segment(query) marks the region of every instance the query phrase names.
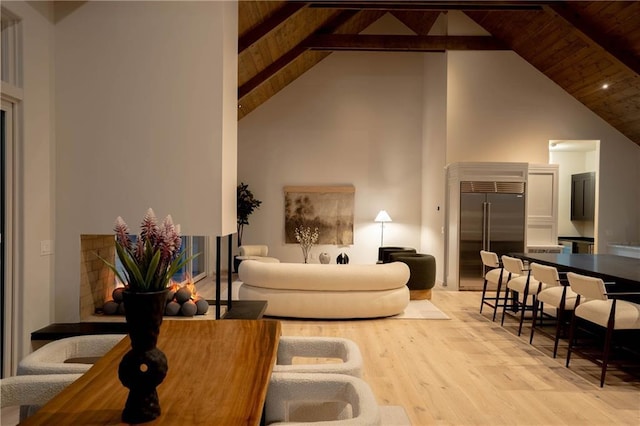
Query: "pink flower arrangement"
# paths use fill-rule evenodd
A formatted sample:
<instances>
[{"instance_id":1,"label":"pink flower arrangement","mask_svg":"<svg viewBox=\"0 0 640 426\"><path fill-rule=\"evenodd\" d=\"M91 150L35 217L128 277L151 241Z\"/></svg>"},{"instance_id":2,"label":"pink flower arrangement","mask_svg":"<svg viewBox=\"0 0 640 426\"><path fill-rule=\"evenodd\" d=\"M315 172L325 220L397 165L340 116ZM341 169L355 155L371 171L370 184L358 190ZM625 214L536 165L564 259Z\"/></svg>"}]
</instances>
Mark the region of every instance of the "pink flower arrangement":
<instances>
[{"instance_id":1,"label":"pink flower arrangement","mask_svg":"<svg viewBox=\"0 0 640 426\"><path fill-rule=\"evenodd\" d=\"M186 258L186 252L181 250L181 242L179 225L174 225L170 214L166 217L160 226L151 207L146 213L141 224L141 232L134 244L131 239L128 226L120 216L116 219L114 229L116 240L116 252L124 268L124 273L119 272L115 265L101 258L115 273L120 280L124 283L129 291L136 292L147 292L160 291L166 289L173 275L190 260L196 256Z\"/></svg>"}]
</instances>

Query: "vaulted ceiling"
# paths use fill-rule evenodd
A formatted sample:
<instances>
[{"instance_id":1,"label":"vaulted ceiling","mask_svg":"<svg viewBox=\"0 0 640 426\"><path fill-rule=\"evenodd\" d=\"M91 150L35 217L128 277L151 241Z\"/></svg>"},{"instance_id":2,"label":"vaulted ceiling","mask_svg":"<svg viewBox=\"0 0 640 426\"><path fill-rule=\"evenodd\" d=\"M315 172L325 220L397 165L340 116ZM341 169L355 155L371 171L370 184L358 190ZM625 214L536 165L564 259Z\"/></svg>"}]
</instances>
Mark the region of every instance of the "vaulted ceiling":
<instances>
[{"instance_id":1,"label":"vaulted ceiling","mask_svg":"<svg viewBox=\"0 0 640 426\"><path fill-rule=\"evenodd\" d=\"M634 142L640 144L640 1L348 1L241 1L239 5L238 76L238 119L244 117L334 51L352 50L420 52L454 50L512 50ZM461 11L487 31L491 36L440 36L428 35L439 16L452 10ZM386 13L391 13L417 35L405 36L358 34Z\"/></svg>"}]
</instances>

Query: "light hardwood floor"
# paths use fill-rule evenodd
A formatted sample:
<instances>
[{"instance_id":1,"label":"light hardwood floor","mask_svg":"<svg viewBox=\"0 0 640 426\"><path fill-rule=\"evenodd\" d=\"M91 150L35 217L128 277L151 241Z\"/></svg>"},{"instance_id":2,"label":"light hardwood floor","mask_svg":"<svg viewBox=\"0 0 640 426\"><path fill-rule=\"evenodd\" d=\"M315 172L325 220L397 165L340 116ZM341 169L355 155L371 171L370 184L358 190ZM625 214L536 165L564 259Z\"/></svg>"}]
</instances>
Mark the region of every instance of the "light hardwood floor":
<instances>
[{"instance_id":1,"label":"light hardwood floor","mask_svg":"<svg viewBox=\"0 0 640 426\"><path fill-rule=\"evenodd\" d=\"M451 320L411 320L389 319L342 321L283 320L282 325L283 335L322 336L342 336L353 340L360 346L364 360L364 378L371 386L380 405L403 405L413 425L640 425L640 380L614 368L607 375L605 388L599 388L599 366L575 356L569 369L564 367L566 351L563 341L557 359L551 357L551 340L537 335L533 345L528 344L529 328L525 328L521 337L517 336L516 321L509 319L502 328L499 322L491 322L488 310L479 315L480 294L476 292L458 292L434 291L432 302L450 316Z\"/></svg>"}]
</instances>

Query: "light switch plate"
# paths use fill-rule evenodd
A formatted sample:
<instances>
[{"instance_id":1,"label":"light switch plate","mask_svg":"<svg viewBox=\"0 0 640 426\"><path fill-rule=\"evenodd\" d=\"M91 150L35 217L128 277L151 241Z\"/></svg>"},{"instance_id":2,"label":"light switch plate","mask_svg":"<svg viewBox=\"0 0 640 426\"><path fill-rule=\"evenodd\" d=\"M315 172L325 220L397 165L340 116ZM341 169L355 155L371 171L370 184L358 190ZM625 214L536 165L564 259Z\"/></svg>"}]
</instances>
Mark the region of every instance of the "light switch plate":
<instances>
[{"instance_id":1,"label":"light switch plate","mask_svg":"<svg viewBox=\"0 0 640 426\"><path fill-rule=\"evenodd\" d=\"M41 242L41 246L40 255L42 256L49 255L53 254L53 244L52 240L42 240Z\"/></svg>"}]
</instances>

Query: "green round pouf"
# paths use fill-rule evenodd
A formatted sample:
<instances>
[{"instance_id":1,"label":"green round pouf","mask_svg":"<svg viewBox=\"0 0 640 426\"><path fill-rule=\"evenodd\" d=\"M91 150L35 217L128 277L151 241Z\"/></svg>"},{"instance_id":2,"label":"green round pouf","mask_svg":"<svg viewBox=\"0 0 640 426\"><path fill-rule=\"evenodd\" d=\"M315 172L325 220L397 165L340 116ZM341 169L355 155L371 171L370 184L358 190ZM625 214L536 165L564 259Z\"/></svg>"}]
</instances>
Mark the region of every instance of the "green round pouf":
<instances>
[{"instance_id":1,"label":"green round pouf","mask_svg":"<svg viewBox=\"0 0 640 426\"><path fill-rule=\"evenodd\" d=\"M427 299L431 299L431 290L435 285L436 264L434 256L426 254L397 252L390 254L390 260L403 262L409 266L410 272L410 277L406 285L410 291L412 300Z\"/></svg>"}]
</instances>

